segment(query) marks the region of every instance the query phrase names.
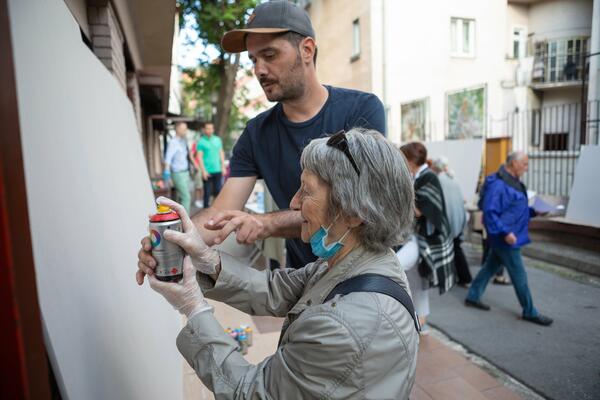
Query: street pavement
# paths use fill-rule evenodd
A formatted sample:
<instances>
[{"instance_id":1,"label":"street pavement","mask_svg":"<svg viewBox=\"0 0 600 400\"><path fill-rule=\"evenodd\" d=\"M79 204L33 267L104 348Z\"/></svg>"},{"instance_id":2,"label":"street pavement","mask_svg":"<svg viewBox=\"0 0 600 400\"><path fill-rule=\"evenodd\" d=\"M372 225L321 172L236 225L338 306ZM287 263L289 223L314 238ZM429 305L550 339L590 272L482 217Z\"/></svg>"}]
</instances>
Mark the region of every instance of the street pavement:
<instances>
[{"instance_id":1,"label":"street pavement","mask_svg":"<svg viewBox=\"0 0 600 400\"><path fill-rule=\"evenodd\" d=\"M540 312L554 318L554 324L549 327L542 327L520 319L521 310L512 286L488 285L482 300L493 308L489 311L483 311L463 306L467 289L457 287L440 297L433 289L430 293L431 313L428 322L454 340L546 398L560 400L583 400L600 399L600 286L593 281L563 271L549 263L525 258L528 276L534 304ZM464 246L472 267L471 271L474 277L479 270L480 252L478 247L465 242Z\"/></svg>"}]
</instances>

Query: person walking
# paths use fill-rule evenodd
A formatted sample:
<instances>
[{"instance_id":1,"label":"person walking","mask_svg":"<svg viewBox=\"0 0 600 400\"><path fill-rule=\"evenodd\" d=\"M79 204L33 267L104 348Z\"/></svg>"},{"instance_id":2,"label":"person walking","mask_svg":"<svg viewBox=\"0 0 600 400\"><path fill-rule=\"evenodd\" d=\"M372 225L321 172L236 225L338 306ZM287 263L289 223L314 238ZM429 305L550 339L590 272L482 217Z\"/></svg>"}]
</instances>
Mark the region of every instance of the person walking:
<instances>
[{"instance_id":1,"label":"person walking","mask_svg":"<svg viewBox=\"0 0 600 400\"><path fill-rule=\"evenodd\" d=\"M438 178L427 165L427 149L421 142L411 142L399 148L405 157L414 181L416 226L415 231L416 242L418 246L419 258L416 268L411 268L410 261L403 265L413 292L413 298L421 325L425 326L426 318L429 313L429 287L438 287L440 294L444 293L454 285L455 279L453 268L453 246L450 227L446 215L443 193ZM409 242L396 253L399 259L411 259L407 253L412 246Z\"/></svg>"},{"instance_id":2,"label":"person walking","mask_svg":"<svg viewBox=\"0 0 600 400\"><path fill-rule=\"evenodd\" d=\"M208 208L210 204L210 200L211 194L217 196L221 190L224 173L225 164L223 147L221 138L214 134L214 126L212 122L205 123L203 131L204 135L199 139L196 147L200 171L203 181L204 193L203 204L204 208Z\"/></svg>"},{"instance_id":3,"label":"person walking","mask_svg":"<svg viewBox=\"0 0 600 400\"><path fill-rule=\"evenodd\" d=\"M202 136L202 130L196 134L192 143L190 147L190 156L192 163L193 161L194 169L192 176L194 187L194 205L198 208L203 208L203 200L204 186L202 173L200 170L200 162L198 153L197 148L198 142Z\"/></svg>"},{"instance_id":4,"label":"person walking","mask_svg":"<svg viewBox=\"0 0 600 400\"><path fill-rule=\"evenodd\" d=\"M189 171L189 153L186 136L187 134L187 123L180 121L175 123L175 137L170 140L168 144L164 162L163 179L167 182L172 179L177 197L189 214L191 203L190 185L191 181Z\"/></svg>"},{"instance_id":5,"label":"person walking","mask_svg":"<svg viewBox=\"0 0 600 400\"><path fill-rule=\"evenodd\" d=\"M461 245L463 232L466 222L466 212L464 206L465 203L461 188L449 171L447 158L443 157L439 157L432 161L432 170L437 174L443 193L447 217L452 231L454 254L454 264L456 269L457 279L457 285L465 287L472 281L472 278L467 260Z\"/></svg>"},{"instance_id":6,"label":"person walking","mask_svg":"<svg viewBox=\"0 0 600 400\"><path fill-rule=\"evenodd\" d=\"M500 167L498 172L487 177L485 182L486 188L483 204L483 215L485 228L488 234L489 252L484 264L472 283L465 301L466 306L488 311L490 306L481 302L481 298L489 281L503 264L509 275L521 307L523 320L546 326L551 325L554 320L539 313L534 306L521 253L521 248L530 242L528 231L528 225L531 217L536 216L536 212L528 204L527 190L519 178L528 170L528 156L519 150L509 154L504 165Z\"/></svg>"}]
</instances>

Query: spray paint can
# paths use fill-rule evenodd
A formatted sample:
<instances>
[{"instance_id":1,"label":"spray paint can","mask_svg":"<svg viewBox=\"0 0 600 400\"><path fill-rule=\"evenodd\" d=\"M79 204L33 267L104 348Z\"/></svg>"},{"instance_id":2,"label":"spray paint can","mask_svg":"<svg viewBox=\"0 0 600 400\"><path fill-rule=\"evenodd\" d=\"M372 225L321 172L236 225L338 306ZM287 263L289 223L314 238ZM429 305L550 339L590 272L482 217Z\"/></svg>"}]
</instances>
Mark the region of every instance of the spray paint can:
<instances>
[{"instance_id":1,"label":"spray paint can","mask_svg":"<svg viewBox=\"0 0 600 400\"><path fill-rule=\"evenodd\" d=\"M247 354L248 350L248 345L247 338L244 333L238 336L238 338L239 348L242 355L243 355Z\"/></svg>"},{"instance_id":2,"label":"spray paint can","mask_svg":"<svg viewBox=\"0 0 600 400\"><path fill-rule=\"evenodd\" d=\"M253 332L252 328L248 326L249 327L245 327L244 332L247 338L247 342L248 346L252 346L253 344Z\"/></svg>"},{"instance_id":3,"label":"spray paint can","mask_svg":"<svg viewBox=\"0 0 600 400\"><path fill-rule=\"evenodd\" d=\"M161 281L178 281L182 279L183 275L183 266L184 252L182 248L175 244L164 239L163 234L168 229L180 232L182 231L182 225L178 214L167 206L161 205L157 205L157 213L150 217L149 229L152 246L152 254L157 263L155 274L156 278Z\"/></svg>"}]
</instances>

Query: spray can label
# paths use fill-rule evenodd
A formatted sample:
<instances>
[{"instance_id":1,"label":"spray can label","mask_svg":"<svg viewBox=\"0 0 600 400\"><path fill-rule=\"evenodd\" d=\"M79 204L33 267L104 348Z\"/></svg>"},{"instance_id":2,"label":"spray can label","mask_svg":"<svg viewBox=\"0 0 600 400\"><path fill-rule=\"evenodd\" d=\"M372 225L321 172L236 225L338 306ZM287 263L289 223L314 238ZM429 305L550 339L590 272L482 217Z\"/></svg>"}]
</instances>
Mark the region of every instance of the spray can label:
<instances>
[{"instance_id":1,"label":"spray can label","mask_svg":"<svg viewBox=\"0 0 600 400\"><path fill-rule=\"evenodd\" d=\"M164 232L169 229L182 232L182 225L178 214L166 206L158 205L158 212L150 217L149 229L152 246L152 254L157 263L155 271L155 276L162 281L177 281L181 279L183 275L183 264L184 252L182 248L175 244L164 239Z\"/></svg>"}]
</instances>

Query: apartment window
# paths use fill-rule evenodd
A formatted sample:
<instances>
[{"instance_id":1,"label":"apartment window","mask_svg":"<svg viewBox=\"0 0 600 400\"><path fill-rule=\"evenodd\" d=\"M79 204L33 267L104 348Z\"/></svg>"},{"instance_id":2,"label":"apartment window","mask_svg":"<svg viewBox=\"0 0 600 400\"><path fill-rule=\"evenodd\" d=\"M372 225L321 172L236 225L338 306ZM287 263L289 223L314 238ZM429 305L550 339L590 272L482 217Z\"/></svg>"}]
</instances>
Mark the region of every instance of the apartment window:
<instances>
[{"instance_id":1,"label":"apartment window","mask_svg":"<svg viewBox=\"0 0 600 400\"><path fill-rule=\"evenodd\" d=\"M526 57L526 52L527 36L526 29L521 27L513 27L512 46L512 58L519 59Z\"/></svg>"},{"instance_id":2,"label":"apartment window","mask_svg":"<svg viewBox=\"0 0 600 400\"><path fill-rule=\"evenodd\" d=\"M360 56L361 49L360 44L360 26L359 19L355 19L353 22L352 27L352 31L353 47L352 52L351 61L353 61L357 60Z\"/></svg>"},{"instance_id":3,"label":"apartment window","mask_svg":"<svg viewBox=\"0 0 600 400\"><path fill-rule=\"evenodd\" d=\"M544 133L544 151L564 151L568 150L568 141L569 135L568 131L563 133Z\"/></svg>"},{"instance_id":4,"label":"apartment window","mask_svg":"<svg viewBox=\"0 0 600 400\"><path fill-rule=\"evenodd\" d=\"M585 57L587 51L589 38L587 37L566 37L547 41L534 42L534 64L532 74L534 82L548 83L578 81L582 79Z\"/></svg>"},{"instance_id":5,"label":"apartment window","mask_svg":"<svg viewBox=\"0 0 600 400\"><path fill-rule=\"evenodd\" d=\"M471 19L457 18L451 18L451 55L457 57L475 57L475 20Z\"/></svg>"}]
</instances>

